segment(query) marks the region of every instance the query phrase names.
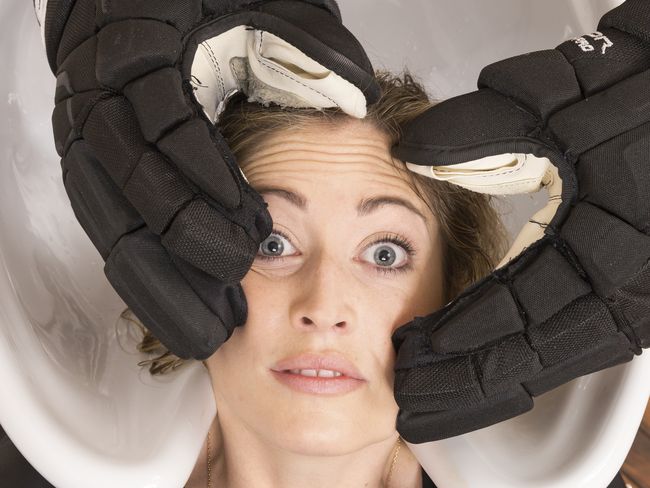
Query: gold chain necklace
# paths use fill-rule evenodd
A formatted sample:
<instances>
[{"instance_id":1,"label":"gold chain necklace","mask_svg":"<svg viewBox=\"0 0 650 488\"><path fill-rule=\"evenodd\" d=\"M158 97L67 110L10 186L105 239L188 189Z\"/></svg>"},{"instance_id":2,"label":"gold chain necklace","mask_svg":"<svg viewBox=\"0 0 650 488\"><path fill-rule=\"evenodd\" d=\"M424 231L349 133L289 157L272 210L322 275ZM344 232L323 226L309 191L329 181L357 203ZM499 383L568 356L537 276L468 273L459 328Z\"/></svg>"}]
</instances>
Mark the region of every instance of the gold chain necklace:
<instances>
[{"instance_id":1,"label":"gold chain necklace","mask_svg":"<svg viewBox=\"0 0 650 488\"><path fill-rule=\"evenodd\" d=\"M207 446L207 458L208 456L207 463L207 488L211 488L211 466L210 445L210 431L208 431Z\"/></svg>"},{"instance_id":2,"label":"gold chain necklace","mask_svg":"<svg viewBox=\"0 0 650 488\"><path fill-rule=\"evenodd\" d=\"M391 466L390 470L388 474L386 482L386 486L390 486L389 485L393 471L401 445L401 436L398 436L398 439L397 439L395 452Z\"/></svg>"},{"instance_id":3,"label":"gold chain necklace","mask_svg":"<svg viewBox=\"0 0 650 488\"><path fill-rule=\"evenodd\" d=\"M395 451L390 469L387 477L386 484L388 486L390 482L392 475L400 449L401 445L401 436L398 436ZM208 431L207 444L207 488L211 488L211 466L210 443L210 431Z\"/></svg>"}]
</instances>

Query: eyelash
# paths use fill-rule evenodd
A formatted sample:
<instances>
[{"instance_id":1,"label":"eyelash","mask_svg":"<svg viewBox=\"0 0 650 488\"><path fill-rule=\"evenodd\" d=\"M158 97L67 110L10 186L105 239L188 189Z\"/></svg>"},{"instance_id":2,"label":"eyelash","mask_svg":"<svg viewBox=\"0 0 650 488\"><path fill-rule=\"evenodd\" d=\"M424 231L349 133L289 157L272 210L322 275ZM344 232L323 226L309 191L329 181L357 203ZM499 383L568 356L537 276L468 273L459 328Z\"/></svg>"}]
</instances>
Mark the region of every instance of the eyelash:
<instances>
[{"instance_id":1,"label":"eyelash","mask_svg":"<svg viewBox=\"0 0 650 488\"><path fill-rule=\"evenodd\" d=\"M404 238L403 237L390 234L385 234L369 244L365 247L367 248L377 244L386 243L392 243L402 247L410 258L416 254L416 252L411 242ZM408 263L400 268L396 268L373 266L376 271L377 272L384 275L393 275L396 273L402 273L412 269L412 263L410 259ZM255 257L262 260L269 260L282 261L287 257L282 257L259 255ZM279 235L291 243L291 240L287 234L279 230L273 229L271 233Z\"/></svg>"},{"instance_id":2,"label":"eyelash","mask_svg":"<svg viewBox=\"0 0 650 488\"><path fill-rule=\"evenodd\" d=\"M410 241L403 237L389 234L385 234L374 241L367 246L368 247L378 244L385 243L392 243L398 245L404 249L409 257L409 261L403 266L396 268L374 266L377 272L384 275L392 275L396 273L402 273L412 269L412 262L410 258L415 255L416 251Z\"/></svg>"}]
</instances>

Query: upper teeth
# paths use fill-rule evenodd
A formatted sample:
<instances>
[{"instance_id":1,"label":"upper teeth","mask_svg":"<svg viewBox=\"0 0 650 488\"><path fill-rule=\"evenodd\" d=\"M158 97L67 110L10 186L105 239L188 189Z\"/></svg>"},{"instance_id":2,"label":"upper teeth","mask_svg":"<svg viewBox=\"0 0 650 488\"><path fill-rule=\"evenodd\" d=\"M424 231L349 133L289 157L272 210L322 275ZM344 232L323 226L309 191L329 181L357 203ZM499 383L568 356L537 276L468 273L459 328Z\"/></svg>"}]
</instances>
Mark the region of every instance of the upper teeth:
<instances>
[{"instance_id":1,"label":"upper teeth","mask_svg":"<svg viewBox=\"0 0 650 488\"><path fill-rule=\"evenodd\" d=\"M335 377L342 376L342 373L337 371L327 370L303 369L293 369L288 371L291 373L303 375L303 376L320 377Z\"/></svg>"}]
</instances>

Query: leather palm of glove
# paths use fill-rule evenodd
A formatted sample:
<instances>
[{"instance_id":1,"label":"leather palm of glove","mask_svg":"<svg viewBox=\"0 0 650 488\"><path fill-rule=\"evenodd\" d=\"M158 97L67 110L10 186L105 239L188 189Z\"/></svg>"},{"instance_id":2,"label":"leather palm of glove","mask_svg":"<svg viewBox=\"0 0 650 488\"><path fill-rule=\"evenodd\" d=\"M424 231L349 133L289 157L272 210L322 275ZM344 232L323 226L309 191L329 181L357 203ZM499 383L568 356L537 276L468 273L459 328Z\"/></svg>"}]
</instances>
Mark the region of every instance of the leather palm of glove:
<instances>
[{"instance_id":1,"label":"leather palm of glove","mask_svg":"<svg viewBox=\"0 0 650 488\"><path fill-rule=\"evenodd\" d=\"M260 101L277 98L292 106L341 106L349 115L364 118L367 105L378 99L379 90L371 64L361 46L343 24L335 0L183 0L48 0L38 0L37 13L44 15L42 32L50 66L57 77L56 104L52 119L56 148L60 156L65 187L78 220L104 259L106 276L124 301L167 348L181 358L207 359L247 318L246 300L239 282L248 271L260 244L272 230L272 221L262 197L249 186L227 144L213 125L224 100L235 92L258 89Z\"/></svg>"},{"instance_id":2,"label":"leather palm of glove","mask_svg":"<svg viewBox=\"0 0 650 488\"><path fill-rule=\"evenodd\" d=\"M396 428L407 441L421 443L466 433L524 413L534 407L532 398L584 374L626 362L650 346L650 102L650 0L629 0L602 17L597 32L564 42L554 49L517 56L484 67L479 77L477 91L441 102L410 123L392 154L417 172L482 192L497 194L527 192L547 186L550 203L526 224L509 253L491 274L465 289L458 297L430 316L420 317L396 330L392 340L397 353L394 393L400 409Z\"/></svg>"}]
</instances>

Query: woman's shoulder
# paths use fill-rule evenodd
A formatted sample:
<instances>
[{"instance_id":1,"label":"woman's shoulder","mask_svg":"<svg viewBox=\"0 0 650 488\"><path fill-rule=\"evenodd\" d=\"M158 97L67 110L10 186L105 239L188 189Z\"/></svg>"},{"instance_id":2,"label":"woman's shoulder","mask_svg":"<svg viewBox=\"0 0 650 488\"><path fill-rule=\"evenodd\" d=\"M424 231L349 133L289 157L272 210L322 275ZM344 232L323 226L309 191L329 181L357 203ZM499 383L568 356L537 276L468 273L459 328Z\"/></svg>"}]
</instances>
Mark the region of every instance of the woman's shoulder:
<instances>
[{"instance_id":1,"label":"woman's shoulder","mask_svg":"<svg viewBox=\"0 0 650 488\"><path fill-rule=\"evenodd\" d=\"M626 485L622 477L620 471L606 488L626 488ZM430 478L424 469L421 466L422 482L422 488L437 488L437 487Z\"/></svg>"}]
</instances>

